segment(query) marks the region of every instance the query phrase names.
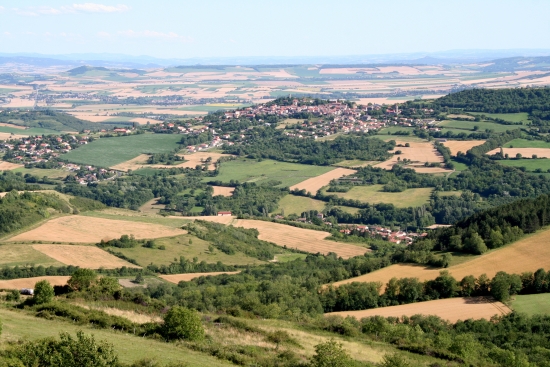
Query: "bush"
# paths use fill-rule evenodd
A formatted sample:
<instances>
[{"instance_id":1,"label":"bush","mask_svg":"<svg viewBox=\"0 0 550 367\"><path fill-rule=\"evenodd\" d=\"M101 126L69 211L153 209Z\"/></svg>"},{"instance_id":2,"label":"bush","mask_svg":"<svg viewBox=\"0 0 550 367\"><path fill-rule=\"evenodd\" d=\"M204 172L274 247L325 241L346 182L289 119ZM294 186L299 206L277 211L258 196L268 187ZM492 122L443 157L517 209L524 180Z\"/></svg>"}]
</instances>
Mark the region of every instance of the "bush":
<instances>
[{"instance_id":1,"label":"bush","mask_svg":"<svg viewBox=\"0 0 550 367\"><path fill-rule=\"evenodd\" d=\"M88 289L94 284L97 279L97 275L94 270L88 269L77 269L73 274L67 283L70 288L74 291L80 291Z\"/></svg>"},{"instance_id":2,"label":"bush","mask_svg":"<svg viewBox=\"0 0 550 367\"><path fill-rule=\"evenodd\" d=\"M200 317L196 311L179 306L175 306L170 309L165 316L164 319L163 333L166 338L171 339L185 339L191 341L198 341L204 339L205 334Z\"/></svg>"},{"instance_id":3,"label":"bush","mask_svg":"<svg viewBox=\"0 0 550 367\"><path fill-rule=\"evenodd\" d=\"M6 301L13 301L17 302L20 301L20 292L17 290L10 290L6 296Z\"/></svg>"},{"instance_id":4,"label":"bush","mask_svg":"<svg viewBox=\"0 0 550 367\"><path fill-rule=\"evenodd\" d=\"M52 301L55 295L54 290L50 283L46 279L41 281L37 282L34 289L34 293L33 300L35 304L41 304L48 303Z\"/></svg>"},{"instance_id":5,"label":"bush","mask_svg":"<svg viewBox=\"0 0 550 367\"><path fill-rule=\"evenodd\" d=\"M347 354L344 350L341 344L332 339L324 343L316 345L315 348L316 354L312 357L311 362L311 367L349 367L354 366L354 362Z\"/></svg>"}]
</instances>

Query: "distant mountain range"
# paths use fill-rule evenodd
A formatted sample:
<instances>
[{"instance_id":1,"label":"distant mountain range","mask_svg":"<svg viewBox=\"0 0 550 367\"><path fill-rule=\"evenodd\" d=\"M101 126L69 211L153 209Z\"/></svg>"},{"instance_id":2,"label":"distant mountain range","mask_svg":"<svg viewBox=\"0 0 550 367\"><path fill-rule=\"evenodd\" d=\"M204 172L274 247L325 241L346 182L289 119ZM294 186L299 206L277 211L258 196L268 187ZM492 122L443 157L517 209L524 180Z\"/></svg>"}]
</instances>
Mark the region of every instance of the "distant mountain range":
<instances>
[{"instance_id":1,"label":"distant mountain range","mask_svg":"<svg viewBox=\"0 0 550 367\"><path fill-rule=\"evenodd\" d=\"M517 50L454 50L441 52L398 54L332 56L295 56L283 57L279 56L267 57L220 57L177 59L165 59L148 56L135 56L119 54L82 54L48 55L32 53L0 53L0 65L15 64L42 67L53 67L60 66L70 68L86 65L96 67L135 68L153 68L186 65L261 65L316 64L346 65L383 64L409 64L416 65L478 63L500 59L510 59L525 58L531 60L541 57L550 56L550 50L544 49L519 49Z\"/></svg>"}]
</instances>

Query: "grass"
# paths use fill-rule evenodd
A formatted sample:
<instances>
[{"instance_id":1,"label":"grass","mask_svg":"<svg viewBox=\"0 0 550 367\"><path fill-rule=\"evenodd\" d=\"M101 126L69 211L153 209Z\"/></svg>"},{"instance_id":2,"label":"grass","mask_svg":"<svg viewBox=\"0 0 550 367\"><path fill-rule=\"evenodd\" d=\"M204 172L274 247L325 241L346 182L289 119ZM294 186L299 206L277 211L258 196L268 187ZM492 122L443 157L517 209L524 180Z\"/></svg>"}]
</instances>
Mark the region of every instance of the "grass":
<instances>
[{"instance_id":1,"label":"grass","mask_svg":"<svg viewBox=\"0 0 550 367\"><path fill-rule=\"evenodd\" d=\"M57 337L62 332L68 332L74 336L80 329L86 334L93 334L97 340L104 340L112 344L121 362L129 364L141 359L150 358L163 363L174 363L184 361L190 365L199 367L222 366L234 366L230 363L184 348L177 344L137 337L125 333L102 329L94 329L90 327L57 320L48 320L31 316L19 311L8 310L1 308L0 314L3 324L3 332L0 338L0 347L4 347L7 343L22 339L33 340L49 337Z\"/></svg>"},{"instance_id":2,"label":"grass","mask_svg":"<svg viewBox=\"0 0 550 367\"><path fill-rule=\"evenodd\" d=\"M338 208L345 212L349 213L350 214L356 214L358 213L360 209L359 208L344 206L335 206L335 208Z\"/></svg>"},{"instance_id":3,"label":"grass","mask_svg":"<svg viewBox=\"0 0 550 367\"><path fill-rule=\"evenodd\" d=\"M285 216L292 214L300 215L302 212L312 210L322 211L325 206L325 202L306 197L296 196L288 194L279 201L277 213L281 213L284 211Z\"/></svg>"},{"instance_id":4,"label":"grass","mask_svg":"<svg viewBox=\"0 0 550 367\"><path fill-rule=\"evenodd\" d=\"M511 167L525 167L527 171L531 171L532 172L537 169L542 169L545 173L550 167L550 159L545 159L542 158L538 159L518 159L498 160L497 162L503 165Z\"/></svg>"},{"instance_id":5,"label":"grass","mask_svg":"<svg viewBox=\"0 0 550 367\"><path fill-rule=\"evenodd\" d=\"M477 126L479 132L483 132L487 129L492 130L495 132L503 132L509 130L515 130L521 127L517 125L504 125L491 122L484 121L474 122L476 121L466 120L459 121L451 120L444 120L437 126L442 127L458 129L462 130L474 131L474 127ZM468 131L461 131L466 132Z\"/></svg>"},{"instance_id":6,"label":"grass","mask_svg":"<svg viewBox=\"0 0 550 367\"><path fill-rule=\"evenodd\" d=\"M389 135L393 134L397 132L407 132L411 134L412 136L415 129L413 127L393 126L392 127L388 127L384 128L379 131L380 134L389 134Z\"/></svg>"},{"instance_id":7,"label":"grass","mask_svg":"<svg viewBox=\"0 0 550 367\"><path fill-rule=\"evenodd\" d=\"M146 266L152 263L158 265L167 265L175 260L179 261L180 256L190 259L197 257L199 262L204 260L208 263L215 263L219 261L228 265L258 265L265 262L238 252L233 255L228 255L216 249L212 253L208 249L210 243L188 234L178 236L167 238L161 238L154 241L157 246L165 246L166 250L143 248L145 247L125 248L114 248L112 249L123 254L128 257L134 259L142 266Z\"/></svg>"},{"instance_id":8,"label":"grass","mask_svg":"<svg viewBox=\"0 0 550 367\"><path fill-rule=\"evenodd\" d=\"M313 166L293 163L279 162L271 160L264 160L259 162L255 160L244 159L240 159L222 163L218 176L205 178L205 181L218 180L225 182L232 180L243 182L250 182L263 183L273 179L281 182L280 187L292 186L309 178L323 174L335 168L329 167Z\"/></svg>"},{"instance_id":9,"label":"grass","mask_svg":"<svg viewBox=\"0 0 550 367\"><path fill-rule=\"evenodd\" d=\"M545 294L521 295L515 296L515 299L511 303L511 307L514 311L526 314L528 315L543 314L547 315L550 314L550 293L543 293Z\"/></svg>"},{"instance_id":10,"label":"grass","mask_svg":"<svg viewBox=\"0 0 550 367\"><path fill-rule=\"evenodd\" d=\"M354 160L345 160L335 164L332 165L334 166L347 168L352 167L362 166L373 165L380 163L379 161L365 161L357 159L352 159Z\"/></svg>"},{"instance_id":11,"label":"grass","mask_svg":"<svg viewBox=\"0 0 550 367\"><path fill-rule=\"evenodd\" d=\"M275 256L277 262L288 262L293 261L298 259L305 260L305 258L308 256L305 254L291 253L288 253L284 254L280 254Z\"/></svg>"},{"instance_id":12,"label":"grass","mask_svg":"<svg viewBox=\"0 0 550 367\"><path fill-rule=\"evenodd\" d=\"M385 203L392 204L399 208L416 207L428 203L432 189L430 188L426 188L408 189L402 192L382 192L383 185L371 185L369 186L354 186L352 189L345 193L327 193L323 190L324 193L332 195L336 195L343 198L357 200L370 203Z\"/></svg>"},{"instance_id":13,"label":"grass","mask_svg":"<svg viewBox=\"0 0 550 367\"><path fill-rule=\"evenodd\" d=\"M513 140L505 144L503 147L508 148L545 148L550 149L550 143L544 141L538 140L516 139Z\"/></svg>"},{"instance_id":14,"label":"grass","mask_svg":"<svg viewBox=\"0 0 550 367\"><path fill-rule=\"evenodd\" d=\"M38 128L32 128L24 129L14 128L7 126L0 126L0 132L5 133L12 133L16 135L44 135L58 134L61 132L57 131L48 129Z\"/></svg>"},{"instance_id":15,"label":"grass","mask_svg":"<svg viewBox=\"0 0 550 367\"><path fill-rule=\"evenodd\" d=\"M476 115L484 115L491 118L496 118L511 122L527 122L529 117L527 113L488 113L470 112L471 114Z\"/></svg>"},{"instance_id":16,"label":"grass","mask_svg":"<svg viewBox=\"0 0 550 367\"><path fill-rule=\"evenodd\" d=\"M100 167L109 167L132 159L143 153L167 153L179 148L180 135L174 134L141 134L137 135L99 139L72 151L62 156L65 160L76 163L93 165Z\"/></svg>"},{"instance_id":17,"label":"grass","mask_svg":"<svg viewBox=\"0 0 550 367\"><path fill-rule=\"evenodd\" d=\"M40 265L47 267L50 266L63 266L65 265L32 248L32 245L28 244L4 244L0 246L0 267L24 266L29 264Z\"/></svg>"},{"instance_id":18,"label":"grass","mask_svg":"<svg viewBox=\"0 0 550 367\"><path fill-rule=\"evenodd\" d=\"M29 168L25 168L21 167L23 168L18 168L12 171L15 172L20 172L24 175L26 174L30 174L41 178L45 176L51 179L64 179L70 172L59 169L51 169Z\"/></svg>"},{"instance_id":19,"label":"grass","mask_svg":"<svg viewBox=\"0 0 550 367\"><path fill-rule=\"evenodd\" d=\"M454 170L457 171L463 171L468 169L468 166L465 164L457 161L453 159L452 158L452 162L454 166Z\"/></svg>"},{"instance_id":20,"label":"grass","mask_svg":"<svg viewBox=\"0 0 550 367\"><path fill-rule=\"evenodd\" d=\"M282 121L277 125L277 129L284 129L287 125L291 125L300 124L305 120L303 119L299 119L289 118Z\"/></svg>"},{"instance_id":21,"label":"grass","mask_svg":"<svg viewBox=\"0 0 550 367\"><path fill-rule=\"evenodd\" d=\"M438 192L439 196L444 197L448 197L453 196L460 197L462 193L462 191L440 191Z\"/></svg>"},{"instance_id":22,"label":"grass","mask_svg":"<svg viewBox=\"0 0 550 367\"><path fill-rule=\"evenodd\" d=\"M109 219L131 221L145 223L157 224L175 228L181 228L186 223L190 222L190 220L174 218L170 218L154 215L144 215L130 210L109 208L102 211L90 211L79 214L85 216Z\"/></svg>"}]
</instances>

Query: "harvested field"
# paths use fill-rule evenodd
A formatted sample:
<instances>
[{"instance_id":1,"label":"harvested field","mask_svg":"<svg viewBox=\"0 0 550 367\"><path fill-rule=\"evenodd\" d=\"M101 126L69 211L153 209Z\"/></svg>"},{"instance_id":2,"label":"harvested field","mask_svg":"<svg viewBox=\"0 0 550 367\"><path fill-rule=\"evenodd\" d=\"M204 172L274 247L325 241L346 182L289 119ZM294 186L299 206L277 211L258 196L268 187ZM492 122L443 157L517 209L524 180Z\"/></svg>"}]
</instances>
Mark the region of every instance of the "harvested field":
<instances>
[{"instance_id":1,"label":"harvested field","mask_svg":"<svg viewBox=\"0 0 550 367\"><path fill-rule=\"evenodd\" d=\"M115 170L127 172L130 170L136 170L145 167L148 160L149 156L148 154L142 154L132 159L127 161L110 167L110 168Z\"/></svg>"},{"instance_id":2,"label":"harvested field","mask_svg":"<svg viewBox=\"0 0 550 367\"><path fill-rule=\"evenodd\" d=\"M253 220L238 220L233 224L235 227L254 228L259 231L259 239L271 242L277 245L292 248L311 253L318 253L327 254L331 252L336 253L339 257L346 258L362 255L370 250L363 247L348 244L325 240L330 234L326 232L300 228L276 223Z\"/></svg>"},{"instance_id":3,"label":"harvested field","mask_svg":"<svg viewBox=\"0 0 550 367\"><path fill-rule=\"evenodd\" d=\"M396 154L386 161L374 166L376 167L390 170L394 165L398 163L398 158L411 160L414 164L406 166L408 168L412 168L421 173L439 173L450 172L452 171L436 167L425 167L423 163L444 163L443 158L439 152L437 151L432 143L423 141L422 142L414 141L404 141L396 140L396 145L404 145L401 147L396 146L394 152L399 150L403 153L399 154ZM409 147L403 146L408 143Z\"/></svg>"},{"instance_id":4,"label":"harvested field","mask_svg":"<svg viewBox=\"0 0 550 367\"><path fill-rule=\"evenodd\" d=\"M324 174L308 179L290 187L290 191L296 189L301 190L303 189L314 194L320 189L325 186L329 184L331 180L340 178L344 176L350 175L356 173L356 171L351 169L343 168L337 168Z\"/></svg>"},{"instance_id":5,"label":"harvested field","mask_svg":"<svg viewBox=\"0 0 550 367\"><path fill-rule=\"evenodd\" d=\"M227 275L237 274L241 271L236 271L234 272L218 272L196 273L177 274L165 275L159 275L159 277L167 281L172 283L177 284L181 281L189 281L198 278L202 276L215 276L223 274L229 274Z\"/></svg>"},{"instance_id":6,"label":"harvested field","mask_svg":"<svg viewBox=\"0 0 550 367\"><path fill-rule=\"evenodd\" d=\"M550 158L550 148L503 148L503 153L508 154L510 158L515 158L517 154L521 154L522 157L526 158L530 158L534 155L537 155L538 158ZM487 153L488 155L492 155L500 152L500 147L492 150Z\"/></svg>"},{"instance_id":7,"label":"harvested field","mask_svg":"<svg viewBox=\"0 0 550 367\"><path fill-rule=\"evenodd\" d=\"M485 140L460 141L455 141L448 140L442 144L444 145L450 149L452 156L456 156L458 152L466 153L467 151L476 146L483 144Z\"/></svg>"},{"instance_id":8,"label":"harvested field","mask_svg":"<svg viewBox=\"0 0 550 367\"><path fill-rule=\"evenodd\" d=\"M170 168L175 167L190 168L194 168L198 165L204 165L205 161L209 158L213 159L212 160L209 166L209 170L215 170L214 163L223 157L228 157L232 155L219 153L209 152L196 152L198 153L184 154L180 154L178 155L183 156L186 162L177 165L171 166L154 165L150 167L157 168Z\"/></svg>"},{"instance_id":9,"label":"harvested field","mask_svg":"<svg viewBox=\"0 0 550 367\"><path fill-rule=\"evenodd\" d=\"M231 224L236 220L236 216L203 216L181 217L175 217L175 216L171 218L178 218L190 220L202 220L216 223L227 224L225 225Z\"/></svg>"},{"instance_id":10,"label":"harvested field","mask_svg":"<svg viewBox=\"0 0 550 367\"><path fill-rule=\"evenodd\" d=\"M224 196L228 197L232 196L235 189L236 188L230 187L216 186L212 186L214 191L213 192L213 196L221 195Z\"/></svg>"},{"instance_id":11,"label":"harvested field","mask_svg":"<svg viewBox=\"0 0 550 367\"><path fill-rule=\"evenodd\" d=\"M68 276L41 276L43 277L22 278L18 279L6 280L0 280L0 289L12 289L33 288L38 281L46 280L53 286L57 285L62 286L66 284L70 277Z\"/></svg>"},{"instance_id":12,"label":"harvested field","mask_svg":"<svg viewBox=\"0 0 550 367\"><path fill-rule=\"evenodd\" d=\"M0 164L0 170L11 170L19 168L24 167L24 165L12 163L4 161L1 161Z\"/></svg>"},{"instance_id":13,"label":"harvested field","mask_svg":"<svg viewBox=\"0 0 550 367\"><path fill-rule=\"evenodd\" d=\"M39 251L48 256L66 265L71 265L83 268L98 269L102 267L108 269L113 269L125 266L131 268L140 268L137 266L121 259L97 247L93 246L54 245L41 244L32 246L35 250Z\"/></svg>"},{"instance_id":14,"label":"harvested field","mask_svg":"<svg viewBox=\"0 0 550 367\"><path fill-rule=\"evenodd\" d=\"M95 243L100 242L102 239L107 240L118 238L124 234L133 235L138 239L145 239L165 237L180 235L186 233L182 230L161 225L120 220L107 219L84 216L67 216L53 219L36 228L18 235L9 239L12 241L33 241L56 242Z\"/></svg>"},{"instance_id":15,"label":"harvested field","mask_svg":"<svg viewBox=\"0 0 550 367\"><path fill-rule=\"evenodd\" d=\"M386 307L364 310L329 313L325 315L338 315L344 317L350 316L359 319L372 316L393 317L411 316L419 314L426 315L434 315L451 322L455 324L458 320L479 319L484 319L488 320L495 315L501 316L512 312L507 306L490 298L480 297L471 297L469 298L455 298L438 300L395 306Z\"/></svg>"},{"instance_id":16,"label":"harvested field","mask_svg":"<svg viewBox=\"0 0 550 367\"><path fill-rule=\"evenodd\" d=\"M155 198L151 200L142 205L139 209L140 212L150 214L158 214L160 210L165 208L165 205L157 203L159 199Z\"/></svg>"},{"instance_id":17,"label":"harvested field","mask_svg":"<svg viewBox=\"0 0 550 367\"><path fill-rule=\"evenodd\" d=\"M452 266L446 269L455 279L459 280L468 275L478 276L485 273L491 278L499 271L504 271L510 274L518 274L529 271L533 272L540 268L550 269L550 230L546 229L528 236L512 244L477 257L457 265ZM420 265L396 264L365 275L334 283L336 285L354 282L380 282L385 285L392 277L402 278L411 277L418 278L422 281L436 278L441 270Z\"/></svg>"},{"instance_id":18,"label":"harvested field","mask_svg":"<svg viewBox=\"0 0 550 367\"><path fill-rule=\"evenodd\" d=\"M353 186L349 191L344 193L322 191L326 194L335 195L341 198L357 200L374 204L381 203L389 203L399 208L414 207L418 207L429 202L430 196L433 190L432 188L422 188L408 189L401 192L383 192L383 185L379 184L378 185L360 186Z\"/></svg>"}]
</instances>

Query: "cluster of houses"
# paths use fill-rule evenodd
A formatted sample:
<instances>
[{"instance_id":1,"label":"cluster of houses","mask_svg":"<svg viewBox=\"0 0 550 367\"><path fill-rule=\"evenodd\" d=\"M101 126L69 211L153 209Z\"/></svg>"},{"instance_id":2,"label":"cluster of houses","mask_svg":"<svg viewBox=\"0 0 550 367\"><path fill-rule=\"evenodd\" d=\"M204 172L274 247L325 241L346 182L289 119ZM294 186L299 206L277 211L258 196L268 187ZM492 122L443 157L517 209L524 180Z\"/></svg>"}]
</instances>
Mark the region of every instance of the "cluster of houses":
<instances>
[{"instance_id":1,"label":"cluster of houses","mask_svg":"<svg viewBox=\"0 0 550 367\"><path fill-rule=\"evenodd\" d=\"M121 173L114 170L109 170L92 166L86 165L81 166L79 165L69 163L67 164L60 162L60 168L65 169L73 173L72 177L79 183L83 185L87 185L89 183L97 182L107 180L112 180L119 176Z\"/></svg>"},{"instance_id":2,"label":"cluster of houses","mask_svg":"<svg viewBox=\"0 0 550 367\"><path fill-rule=\"evenodd\" d=\"M47 162L63 153L67 153L81 145L88 144L90 137L86 136L67 135L57 136L37 136L12 139L0 143L0 148L5 152L4 159L22 163L34 163Z\"/></svg>"},{"instance_id":3,"label":"cluster of houses","mask_svg":"<svg viewBox=\"0 0 550 367\"><path fill-rule=\"evenodd\" d=\"M347 235L354 235L374 237L385 239L390 242L397 244L404 244L409 245L413 243L416 238L428 236L426 232L419 234L420 233L401 231L395 231L389 228L385 228L380 226L354 225L343 225L346 227L339 230L340 233Z\"/></svg>"}]
</instances>

